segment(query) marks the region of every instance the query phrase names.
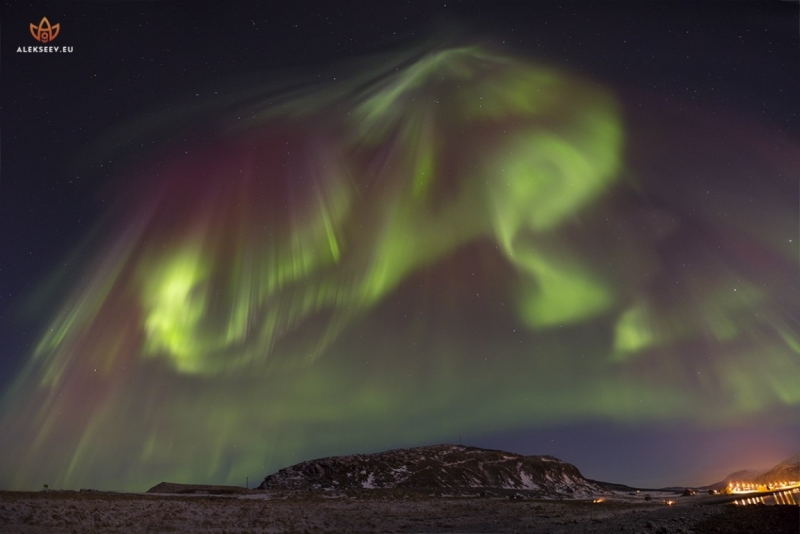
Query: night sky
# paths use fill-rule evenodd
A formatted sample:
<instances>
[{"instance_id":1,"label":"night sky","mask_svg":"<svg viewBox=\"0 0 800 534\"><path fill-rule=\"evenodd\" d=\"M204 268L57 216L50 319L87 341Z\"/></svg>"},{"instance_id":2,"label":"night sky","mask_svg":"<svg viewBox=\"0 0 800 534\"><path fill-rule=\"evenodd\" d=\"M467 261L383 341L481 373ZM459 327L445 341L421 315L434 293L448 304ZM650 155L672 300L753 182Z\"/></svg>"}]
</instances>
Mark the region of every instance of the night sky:
<instances>
[{"instance_id":1,"label":"night sky","mask_svg":"<svg viewBox=\"0 0 800 534\"><path fill-rule=\"evenodd\" d=\"M793 2L520 2L428 2L170 2L3 2L0 14L0 152L0 489L82 488L142 491L161 481L245 484L293 463L318 457L438 443L459 443L529 454L551 454L575 464L590 478L647 487L712 483L739 469L768 468L800 450L800 303L798 261L800 138L798 4ZM60 31L48 46L73 47L71 52L20 52L39 45L28 28L45 18Z\"/></svg>"}]
</instances>

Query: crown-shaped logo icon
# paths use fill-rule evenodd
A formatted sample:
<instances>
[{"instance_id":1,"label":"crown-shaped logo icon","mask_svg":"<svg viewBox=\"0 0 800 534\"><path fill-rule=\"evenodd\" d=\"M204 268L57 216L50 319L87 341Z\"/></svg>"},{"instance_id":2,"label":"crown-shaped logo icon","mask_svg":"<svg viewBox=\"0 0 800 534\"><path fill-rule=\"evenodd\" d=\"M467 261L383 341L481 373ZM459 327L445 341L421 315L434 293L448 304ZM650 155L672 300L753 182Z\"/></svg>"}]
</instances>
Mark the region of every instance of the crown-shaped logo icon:
<instances>
[{"instance_id":1,"label":"crown-shaped logo icon","mask_svg":"<svg viewBox=\"0 0 800 534\"><path fill-rule=\"evenodd\" d=\"M46 17L43 17L37 26L30 22L30 32L35 39L43 43L48 43L56 38L60 30L60 24L51 25L49 21Z\"/></svg>"}]
</instances>

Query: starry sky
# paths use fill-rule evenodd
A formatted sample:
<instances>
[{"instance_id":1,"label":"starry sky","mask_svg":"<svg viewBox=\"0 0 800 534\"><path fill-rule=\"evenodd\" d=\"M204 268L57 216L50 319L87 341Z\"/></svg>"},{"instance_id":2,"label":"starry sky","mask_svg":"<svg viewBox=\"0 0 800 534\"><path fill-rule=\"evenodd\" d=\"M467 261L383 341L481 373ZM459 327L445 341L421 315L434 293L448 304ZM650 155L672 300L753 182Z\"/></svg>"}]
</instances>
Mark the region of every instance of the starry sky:
<instances>
[{"instance_id":1,"label":"starry sky","mask_svg":"<svg viewBox=\"0 0 800 534\"><path fill-rule=\"evenodd\" d=\"M768 468L800 450L800 308L798 257L800 139L798 5L791 2L543 2L518 5L443 0L439 2L234 2L3 2L0 12L0 221L0 489L93 488L142 491L161 481L243 484L305 459L446 442L557 456L578 466L590 478L647 487L712 483L739 469ZM72 47L70 52L25 52L38 45L29 28L45 17L60 31L48 46Z\"/></svg>"}]
</instances>

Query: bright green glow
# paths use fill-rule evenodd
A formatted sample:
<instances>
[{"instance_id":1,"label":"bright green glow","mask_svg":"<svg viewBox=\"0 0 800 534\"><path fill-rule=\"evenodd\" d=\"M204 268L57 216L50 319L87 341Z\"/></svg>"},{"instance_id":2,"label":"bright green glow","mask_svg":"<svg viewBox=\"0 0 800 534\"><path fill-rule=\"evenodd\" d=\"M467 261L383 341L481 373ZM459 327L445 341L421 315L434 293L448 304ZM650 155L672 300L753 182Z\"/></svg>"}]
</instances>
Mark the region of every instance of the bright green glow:
<instances>
[{"instance_id":1,"label":"bright green glow","mask_svg":"<svg viewBox=\"0 0 800 534\"><path fill-rule=\"evenodd\" d=\"M528 250L517 249L524 236L546 235L565 223L570 215L599 198L616 178L622 135L613 100L596 89L588 89L555 72L466 48L430 54L397 75L366 89L352 114L348 136L357 153L378 141L393 148L362 169L357 158L325 149L315 152L310 163L314 173L325 177L316 195L316 210L294 215L288 230L263 243L242 239L228 285L231 289L224 329L204 319L207 296L200 264L212 265L216 253L211 245L200 246L189 258L169 259L170 268L153 276L157 289L149 288L144 299L150 315L146 323L150 353L168 357L181 372L209 374L267 360L275 345L315 314L330 312L333 316L320 339L301 360L310 361L321 355L346 325L390 294L402 281L483 235L495 237L527 288L520 304L520 320L534 328L570 323L601 313L614 299L602 281L580 266L581 260L539 250L535 240ZM465 128L484 127L487 120L495 121L503 114L513 114L513 103L519 104L518 116L530 120L506 132L490 148L453 146L458 154L466 152L475 162L462 168L451 168L453 155L439 155L439 146L446 147L449 133L463 134ZM371 194L370 203L378 212L364 214L369 228L354 249L344 252L342 246L353 208L353 175L377 173L390 185ZM453 173L464 174L463 185L445 200L436 200L438 183ZM452 107L467 98L480 102L485 97L495 103L489 115ZM547 129L538 124L543 118L553 124ZM481 80L474 88L469 81ZM340 271L329 271L335 263Z\"/></svg>"},{"instance_id":2,"label":"bright green glow","mask_svg":"<svg viewBox=\"0 0 800 534\"><path fill-rule=\"evenodd\" d=\"M647 196L647 175L635 190L622 181L625 132L616 102L604 90L561 71L468 48L438 51L371 78L365 76L332 89L275 99L280 103L255 115L274 137L252 149L253 167L243 164L240 152L210 162L208 176L188 179L204 196L165 184L161 203L144 209L114 235L46 332L0 414L0 479L10 487L40 487L44 481L69 487L125 485L138 491L160 480L238 483L307 457L378 449L548 423L595 419L631 422L689 420L702 424L730 424L742 416L799 404L798 332L774 298L782 282L752 266L747 272L702 241L673 252L666 230L655 238L640 229L635 195ZM772 218L786 227L787 210L775 208Z\"/></svg>"},{"instance_id":3,"label":"bright green glow","mask_svg":"<svg viewBox=\"0 0 800 534\"><path fill-rule=\"evenodd\" d=\"M200 252L198 248L191 248L180 252L167 260L163 266L154 268L148 275L143 292L143 305L146 311L144 325L147 336L145 350L152 354L162 350L167 351L173 356L176 367L183 371L197 370L194 358L200 333L198 329L199 323L205 312L206 296L202 284L209 274L200 259Z\"/></svg>"},{"instance_id":4,"label":"bright green glow","mask_svg":"<svg viewBox=\"0 0 800 534\"><path fill-rule=\"evenodd\" d=\"M504 242L511 242L514 234L521 229L549 230L559 224L577 209L599 195L614 180L619 164L615 156L621 148L619 127L612 122L608 125L596 128L597 137L593 140L598 146L589 146L591 152L586 153L586 145L574 145L574 140L551 134L531 133L518 137L505 154L489 170L491 176L497 176L498 186L494 191L498 231Z\"/></svg>"},{"instance_id":5,"label":"bright green glow","mask_svg":"<svg viewBox=\"0 0 800 534\"><path fill-rule=\"evenodd\" d=\"M532 290L527 288L522 294L521 309L522 317L527 323L538 327L572 323L594 315L606 309L612 303L612 297L609 291L591 277L590 273L561 265L551 264L543 257L531 254L526 259L524 254L518 252L515 259L519 265L529 269L536 279L536 288Z\"/></svg>"},{"instance_id":6,"label":"bright green glow","mask_svg":"<svg viewBox=\"0 0 800 534\"><path fill-rule=\"evenodd\" d=\"M647 308L641 304L628 309L621 315L616 327L615 345L616 353L619 357L628 354L635 353L653 345L656 341L656 337L649 316Z\"/></svg>"}]
</instances>

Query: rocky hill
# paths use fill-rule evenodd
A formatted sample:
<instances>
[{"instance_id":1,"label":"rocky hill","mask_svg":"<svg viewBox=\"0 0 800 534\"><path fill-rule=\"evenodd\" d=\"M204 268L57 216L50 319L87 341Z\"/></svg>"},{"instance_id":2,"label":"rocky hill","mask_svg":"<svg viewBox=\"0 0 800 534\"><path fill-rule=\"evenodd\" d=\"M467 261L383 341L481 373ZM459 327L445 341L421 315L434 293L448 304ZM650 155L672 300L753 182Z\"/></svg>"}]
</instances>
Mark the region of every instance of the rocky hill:
<instances>
[{"instance_id":1,"label":"rocky hill","mask_svg":"<svg viewBox=\"0 0 800 534\"><path fill-rule=\"evenodd\" d=\"M714 489L721 490L727 486L729 482L738 482L768 484L776 482L800 481L800 455L794 455L773 467L769 471L742 470L731 474L721 481L715 483L705 487L705 489Z\"/></svg>"},{"instance_id":2,"label":"rocky hill","mask_svg":"<svg viewBox=\"0 0 800 534\"><path fill-rule=\"evenodd\" d=\"M586 497L603 491L598 483L585 479L576 467L550 456L526 456L507 452L455 445L436 445L376 453L324 458L300 463L283 469L267 477L258 489L432 488L439 489L484 488L522 490L544 496L563 496Z\"/></svg>"},{"instance_id":3,"label":"rocky hill","mask_svg":"<svg viewBox=\"0 0 800 534\"><path fill-rule=\"evenodd\" d=\"M761 483L769 483L787 481L800 481L800 455L793 455L793 456L776 465L775 467L755 478L755 481Z\"/></svg>"},{"instance_id":4,"label":"rocky hill","mask_svg":"<svg viewBox=\"0 0 800 534\"><path fill-rule=\"evenodd\" d=\"M722 480L710 485L697 488L700 489L714 489L720 491L727 487L730 482L735 483L753 481L763 473L763 471L749 470L741 470L730 474Z\"/></svg>"}]
</instances>

